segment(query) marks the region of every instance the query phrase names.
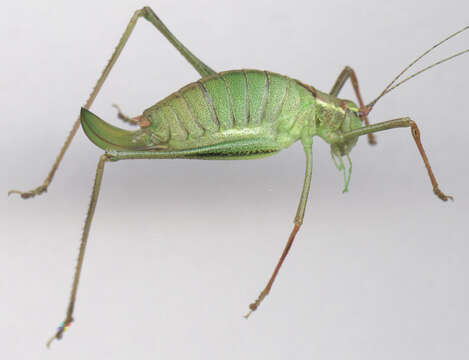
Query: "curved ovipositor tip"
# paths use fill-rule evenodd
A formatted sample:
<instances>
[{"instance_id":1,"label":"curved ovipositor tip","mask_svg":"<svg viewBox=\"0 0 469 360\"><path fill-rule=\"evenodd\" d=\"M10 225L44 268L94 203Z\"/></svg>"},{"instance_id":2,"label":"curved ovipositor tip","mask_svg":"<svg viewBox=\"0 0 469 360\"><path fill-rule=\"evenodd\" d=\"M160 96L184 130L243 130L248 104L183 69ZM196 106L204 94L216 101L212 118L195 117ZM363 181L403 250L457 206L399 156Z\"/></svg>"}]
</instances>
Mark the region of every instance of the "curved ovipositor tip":
<instances>
[{"instance_id":1,"label":"curved ovipositor tip","mask_svg":"<svg viewBox=\"0 0 469 360\"><path fill-rule=\"evenodd\" d=\"M148 148L147 144L145 144L143 136L139 136L140 130L132 131L124 130L107 123L85 108L81 108L80 118L82 127L85 133L94 144L106 151L133 151L144 150Z\"/></svg>"}]
</instances>

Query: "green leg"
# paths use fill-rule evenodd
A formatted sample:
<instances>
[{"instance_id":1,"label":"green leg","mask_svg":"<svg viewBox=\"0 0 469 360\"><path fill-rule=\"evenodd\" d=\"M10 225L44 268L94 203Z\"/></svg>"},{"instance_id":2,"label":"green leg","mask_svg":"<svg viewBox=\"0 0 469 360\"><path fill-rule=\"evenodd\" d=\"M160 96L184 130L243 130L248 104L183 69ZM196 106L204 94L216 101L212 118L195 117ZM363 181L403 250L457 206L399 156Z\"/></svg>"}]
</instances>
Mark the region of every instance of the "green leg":
<instances>
[{"instance_id":1,"label":"green leg","mask_svg":"<svg viewBox=\"0 0 469 360\"><path fill-rule=\"evenodd\" d=\"M348 66L347 65L339 75L329 94L337 97L339 93L348 79L350 79L358 101L359 105L362 110L366 108L362 99L361 94L359 89L358 80L356 75L353 69ZM371 132L368 136L368 140L370 145L376 144L376 140ZM362 115L361 118L365 125L366 126L370 125L368 120L367 115Z\"/></svg>"},{"instance_id":2,"label":"green leg","mask_svg":"<svg viewBox=\"0 0 469 360\"><path fill-rule=\"evenodd\" d=\"M296 235L303 222L307 200L310 188L312 169L312 143L303 142L306 158L306 166L304 182L301 195L300 200L294 222L294 226L286 245L276 266L266 286L255 301L249 305L250 311L244 317L248 318L252 312L256 310L264 299L269 293L277 275L292 245Z\"/></svg>"},{"instance_id":3,"label":"green leg","mask_svg":"<svg viewBox=\"0 0 469 360\"><path fill-rule=\"evenodd\" d=\"M103 175L104 167L105 162L109 160L108 155L104 153L100 158L97 167L96 175L88 211L85 222L80 245L79 254L75 271L70 298L66 313L65 319L58 329L55 335L47 342L48 348L54 339L61 339L64 331L70 326L73 321L73 313L76 297L79 281L85 253L87 242L92 220L95 212L97 200L98 198Z\"/></svg>"},{"instance_id":4,"label":"green leg","mask_svg":"<svg viewBox=\"0 0 469 360\"><path fill-rule=\"evenodd\" d=\"M196 70L202 77L205 77L217 73L204 63L193 54L180 42L174 36L157 16L154 12L150 7L145 7L135 13L139 13L139 16L143 16L147 20L153 24L176 48Z\"/></svg>"},{"instance_id":5,"label":"green leg","mask_svg":"<svg viewBox=\"0 0 469 360\"><path fill-rule=\"evenodd\" d=\"M216 73L212 69L205 64L193 54L181 43L177 40L153 11L150 7L144 7L134 13L127 26L125 31L112 55L84 106L87 110L90 108L112 68L128 40L137 22L138 18L143 17L155 26L176 48L197 71L203 77ZM78 117L73 126L54 163L49 173L46 178L40 186L29 191L24 192L17 190L9 190L8 195L15 193L18 194L24 199L30 198L41 194L46 191L53 178L58 167L61 161L80 125L80 118Z\"/></svg>"},{"instance_id":6,"label":"green leg","mask_svg":"<svg viewBox=\"0 0 469 360\"><path fill-rule=\"evenodd\" d=\"M75 271L69 303L67 309L65 318L57 330L55 335L47 342L48 347L54 339L61 339L65 330L68 328L73 321L73 313L81 271L83 263L88 237L98 198L102 180L105 162L133 159L202 158L207 153L208 149L193 149L195 150L171 151L109 152L102 155L99 160L97 167L96 175L84 228L81 240L79 254ZM304 183L300 201L294 223L294 227L286 246L271 278L268 284L254 304L250 304L251 311L255 310L263 299L268 293L283 262L303 221L310 185L312 169L312 143L305 141L304 146L306 157L306 170ZM220 151L215 149L216 153Z\"/></svg>"},{"instance_id":7,"label":"green leg","mask_svg":"<svg viewBox=\"0 0 469 360\"><path fill-rule=\"evenodd\" d=\"M432 170L420 139L420 132L415 122L408 117L404 117L383 122L363 127L358 129L343 133L342 135L344 140L380 131L401 127L411 127L411 133L413 137L426 168L435 193L441 200L446 201L449 199L453 200L452 196L445 195L439 188L438 184Z\"/></svg>"}]
</instances>

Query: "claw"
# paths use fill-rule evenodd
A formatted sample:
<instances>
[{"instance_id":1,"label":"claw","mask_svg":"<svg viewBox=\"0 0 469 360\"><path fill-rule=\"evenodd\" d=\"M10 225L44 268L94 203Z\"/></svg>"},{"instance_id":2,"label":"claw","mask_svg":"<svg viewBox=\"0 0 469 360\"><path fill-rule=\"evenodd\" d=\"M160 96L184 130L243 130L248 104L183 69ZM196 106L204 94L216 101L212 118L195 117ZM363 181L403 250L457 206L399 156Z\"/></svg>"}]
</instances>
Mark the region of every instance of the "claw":
<instances>
[{"instance_id":1,"label":"claw","mask_svg":"<svg viewBox=\"0 0 469 360\"><path fill-rule=\"evenodd\" d=\"M250 310L247 314L243 316L245 319L248 319L249 317L253 311L254 310Z\"/></svg>"},{"instance_id":2,"label":"claw","mask_svg":"<svg viewBox=\"0 0 469 360\"><path fill-rule=\"evenodd\" d=\"M264 299L269 293L270 291L270 287L268 287L261 292L259 296L254 302L249 305L250 311L243 317L247 319L250 316L252 312L256 311L259 306Z\"/></svg>"},{"instance_id":3,"label":"claw","mask_svg":"<svg viewBox=\"0 0 469 360\"><path fill-rule=\"evenodd\" d=\"M434 192L436 196L437 196L443 201L447 201L449 199L453 201L455 201L454 200L453 196L447 195L446 195L437 187L438 188L434 188Z\"/></svg>"},{"instance_id":4,"label":"claw","mask_svg":"<svg viewBox=\"0 0 469 360\"><path fill-rule=\"evenodd\" d=\"M63 331L59 333L59 331L56 331L58 332L54 335L47 341L46 346L48 348L50 348L51 343L56 339L61 339Z\"/></svg>"},{"instance_id":5,"label":"claw","mask_svg":"<svg viewBox=\"0 0 469 360\"><path fill-rule=\"evenodd\" d=\"M245 315L244 316L245 319L248 319L251 314L256 310L259 305L261 301L262 300L258 299L253 303L252 303L249 305L250 311Z\"/></svg>"},{"instance_id":6,"label":"claw","mask_svg":"<svg viewBox=\"0 0 469 360\"><path fill-rule=\"evenodd\" d=\"M57 330L56 334L51 337L47 342L46 344L47 348L50 348L51 343L56 339L59 340L62 338L64 332L70 327L73 320L72 320L65 325L65 322L62 322L57 329Z\"/></svg>"},{"instance_id":7,"label":"claw","mask_svg":"<svg viewBox=\"0 0 469 360\"><path fill-rule=\"evenodd\" d=\"M24 192L17 190L9 190L8 192L8 196L12 194L19 194L23 199L27 199L43 193L43 192L47 192L48 184L48 183L40 186L35 189L25 192Z\"/></svg>"}]
</instances>

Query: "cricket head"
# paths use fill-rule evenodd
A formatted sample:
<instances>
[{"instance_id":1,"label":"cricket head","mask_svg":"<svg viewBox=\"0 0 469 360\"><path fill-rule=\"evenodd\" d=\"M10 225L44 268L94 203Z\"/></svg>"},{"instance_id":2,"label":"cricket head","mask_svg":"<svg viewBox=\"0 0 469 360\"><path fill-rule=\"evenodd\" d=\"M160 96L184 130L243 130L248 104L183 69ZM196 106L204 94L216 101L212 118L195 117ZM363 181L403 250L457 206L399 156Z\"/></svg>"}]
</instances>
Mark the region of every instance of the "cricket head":
<instances>
[{"instance_id":1,"label":"cricket head","mask_svg":"<svg viewBox=\"0 0 469 360\"><path fill-rule=\"evenodd\" d=\"M424 52L403 69L384 89L375 99L365 106L360 102L361 106L359 109L352 101L343 100L342 106L345 110L345 119L338 132L328 133L326 137L331 146L331 155L334 162L338 169L344 171L345 185L344 192L346 192L350 181L351 169L350 151L357 142L358 138L357 132L352 131L362 127L362 122L368 127L368 122L367 117L373 108L380 99L394 89L400 86L410 80L434 67L460 56L469 53L469 49L466 49L446 58L438 61L410 75L398 82L402 75L416 63L434 49L459 34L469 29L468 25L437 43ZM363 134L368 133L370 145L375 143L372 136L372 131L361 132ZM342 157L346 157L348 164L348 172L346 169Z\"/></svg>"},{"instance_id":2,"label":"cricket head","mask_svg":"<svg viewBox=\"0 0 469 360\"><path fill-rule=\"evenodd\" d=\"M343 100L345 107L345 114L344 119L338 133L343 133L360 128L362 125L362 121L361 117L362 115L357 106L354 102L347 100ZM339 137L338 141L331 144L331 153L335 156L339 157L344 156L348 156L352 149L356 144L358 140L358 137L354 137L342 138Z\"/></svg>"},{"instance_id":3,"label":"cricket head","mask_svg":"<svg viewBox=\"0 0 469 360\"><path fill-rule=\"evenodd\" d=\"M344 176L345 184L343 192L347 192L351 176L352 164L349 154L358 141L358 136L352 136L344 137L343 134L362 127L363 115L361 111L354 102L347 100L342 100L342 107L345 108L345 114L341 125L339 129L330 134L331 154L332 160L339 171L343 172ZM345 157L347 165L343 162Z\"/></svg>"}]
</instances>

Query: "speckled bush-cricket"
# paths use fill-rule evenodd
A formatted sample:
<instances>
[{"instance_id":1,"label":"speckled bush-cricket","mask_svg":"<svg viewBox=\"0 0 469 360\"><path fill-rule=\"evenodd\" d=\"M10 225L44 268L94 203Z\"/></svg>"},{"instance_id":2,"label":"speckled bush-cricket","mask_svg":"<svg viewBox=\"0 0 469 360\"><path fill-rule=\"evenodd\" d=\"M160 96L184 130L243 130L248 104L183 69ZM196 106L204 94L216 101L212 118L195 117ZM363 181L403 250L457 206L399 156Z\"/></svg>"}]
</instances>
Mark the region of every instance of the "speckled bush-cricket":
<instances>
[{"instance_id":1,"label":"speckled bush-cricket","mask_svg":"<svg viewBox=\"0 0 469 360\"><path fill-rule=\"evenodd\" d=\"M345 67L328 93L322 92L307 84L293 78L268 71L248 70L214 71L179 42L149 7L144 7L134 13L124 33L65 142L50 172L41 186L26 192L11 190L8 194L17 193L26 199L41 194L46 191L72 139L80 125L91 141L105 151L98 161L96 175L84 228L69 302L65 318L48 344L55 338L60 339L73 320L73 311L88 237L100 189L105 162L129 159L169 159L173 158L214 160L219 159L256 159L274 155L299 140L303 145L306 158L306 168L303 186L293 228L279 260L267 284L255 301L249 305L250 310L246 317L256 310L268 293L303 221L310 186L312 169L312 137L318 136L331 145L331 156L338 169L343 172L345 184L344 191L348 189L351 173L350 152L360 136L367 135L370 144L376 143L372 133L400 127L408 127L419 151L429 176L435 195L444 201L452 198L440 190L420 140L420 133L416 123L407 116L370 125L367 117L379 99L403 83L428 69L469 51L465 50L437 62L397 82L406 71L430 51L468 28L464 27L436 44L413 61L398 74L373 101L365 105L361 96L356 75L352 67ZM135 131L122 130L105 122L88 110L92 104L141 16L156 27L200 74L201 79L189 84L148 108L141 115L134 117L124 116L118 107L118 118L140 127ZM347 80L351 81L359 105L337 97Z\"/></svg>"}]
</instances>

